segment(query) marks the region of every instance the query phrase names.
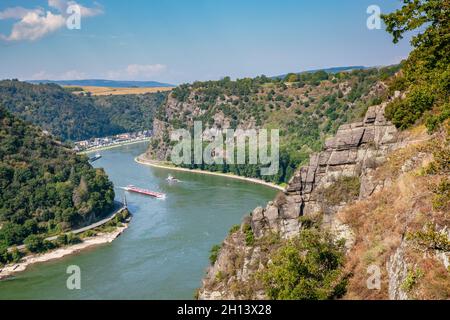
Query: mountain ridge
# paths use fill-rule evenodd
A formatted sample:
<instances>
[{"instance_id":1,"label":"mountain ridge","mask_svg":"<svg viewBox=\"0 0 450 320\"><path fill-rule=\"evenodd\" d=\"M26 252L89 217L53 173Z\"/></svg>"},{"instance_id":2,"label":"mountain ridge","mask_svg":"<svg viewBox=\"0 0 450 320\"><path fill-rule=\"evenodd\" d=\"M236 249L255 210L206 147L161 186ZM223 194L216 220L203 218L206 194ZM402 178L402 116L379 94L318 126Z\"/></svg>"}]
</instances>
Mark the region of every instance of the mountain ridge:
<instances>
[{"instance_id":1,"label":"mountain ridge","mask_svg":"<svg viewBox=\"0 0 450 320\"><path fill-rule=\"evenodd\" d=\"M153 81L138 81L118 80L96 79L84 79L80 80L25 80L24 82L35 84L56 84L64 86L83 86L106 87L118 88L139 87L175 87L175 85Z\"/></svg>"}]
</instances>

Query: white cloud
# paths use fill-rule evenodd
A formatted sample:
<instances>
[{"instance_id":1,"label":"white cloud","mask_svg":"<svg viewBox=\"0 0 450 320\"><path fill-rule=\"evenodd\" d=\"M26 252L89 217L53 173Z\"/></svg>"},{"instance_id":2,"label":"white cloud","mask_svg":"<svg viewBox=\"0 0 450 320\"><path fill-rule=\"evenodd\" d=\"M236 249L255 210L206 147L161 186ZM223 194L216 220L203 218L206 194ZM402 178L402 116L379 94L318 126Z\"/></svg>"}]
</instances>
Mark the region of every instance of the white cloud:
<instances>
[{"instance_id":1,"label":"white cloud","mask_svg":"<svg viewBox=\"0 0 450 320\"><path fill-rule=\"evenodd\" d=\"M19 20L13 24L11 32L9 35L0 34L0 40L9 41L19 41L28 40L33 41L41 38L49 34L58 30L66 25L66 20L68 16L67 9L70 5L79 5L81 10L81 18L86 17L92 17L103 13L102 9L97 3L95 7L90 8L80 5L76 1L60 0L48 0L48 6L58 12L45 11L40 8L32 9L28 9L21 7L10 7L0 12L0 20L9 19Z\"/></svg>"},{"instance_id":2,"label":"white cloud","mask_svg":"<svg viewBox=\"0 0 450 320\"><path fill-rule=\"evenodd\" d=\"M51 12L47 11L44 15L36 12L30 12L25 15L19 22L15 23L13 27L10 35L3 38L9 41L32 40L36 40L44 36L49 33L53 32L64 26L66 22L65 18L59 15L52 14Z\"/></svg>"},{"instance_id":3,"label":"white cloud","mask_svg":"<svg viewBox=\"0 0 450 320\"><path fill-rule=\"evenodd\" d=\"M76 1L58 0L48 0L48 5L63 14L67 14L67 8L72 5L77 5L80 7L81 11L81 16L84 17L91 17L99 15L103 13L103 10L100 5L99 6L96 2L96 6L92 8L89 8L77 3Z\"/></svg>"},{"instance_id":4,"label":"white cloud","mask_svg":"<svg viewBox=\"0 0 450 320\"><path fill-rule=\"evenodd\" d=\"M28 9L21 7L11 7L1 11L0 12L0 20L11 19L21 19L27 14L30 12L42 12L41 9Z\"/></svg>"}]
</instances>

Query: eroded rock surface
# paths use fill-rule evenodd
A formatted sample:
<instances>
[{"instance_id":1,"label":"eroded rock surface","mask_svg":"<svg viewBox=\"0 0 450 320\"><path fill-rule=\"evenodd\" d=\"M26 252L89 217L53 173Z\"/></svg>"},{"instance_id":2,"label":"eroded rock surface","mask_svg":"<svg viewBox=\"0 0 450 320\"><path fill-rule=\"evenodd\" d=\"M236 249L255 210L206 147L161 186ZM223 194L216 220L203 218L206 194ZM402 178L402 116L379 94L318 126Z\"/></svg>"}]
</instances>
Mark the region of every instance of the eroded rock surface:
<instances>
[{"instance_id":1,"label":"eroded rock surface","mask_svg":"<svg viewBox=\"0 0 450 320\"><path fill-rule=\"evenodd\" d=\"M342 176L353 177L360 177L361 184L360 197L364 198L372 194L379 184L371 180L370 171L385 161L388 153L398 146L397 131L395 127L384 118L384 105L370 107L363 122L352 123L341 126L334 137L326 140L324 151L311 155L309 165L303 167L295 173L284 193L278 196L274 202L270 202L265 209L257 208L252 215L252 227L256 237L262 237L267 231L278 232L285 238L297 235L301 227L300 216L311 215L319 212L324 214L325 223L332 224L333 216L344 204L333 206L326 205L320 198L320 190L329 186Z\"/></svg>"},{"instance_id":2,"label":"eroded rock surface","mask_svg":"<svg viewBox=\"0 0 450 320\"><path fill-rule=\"evenodd\" d=\"M284 192L280 192L274 201L269 202L265 208L258 207L252 212L251 216L246 218L242 225L249 224L256 239L260 239L275 234L284 239L288 239L299 234L302 226L302 216L313 216L318 213L323 214L323 220L324 226L336 231L336 236L348 238L347 247L352 246L351 230L335 219L335 214L347 203L342 203L335 205L326 204L321 197L321 190L330 186L340 177L360 177L360 190L359 195L361 199L369 196L378 188L382 187L382 182L374 180L370 173L375 168L385 162L389 152L401 145L395 126L386 120L384 116L385 104L370 107L363 121L344 125L339 128L335 136L327 140L323 151L310 156L309 165L302 167L295 173ZM262 268L265 262L263 251L258 247L246 245L245 239L240 232L229 236L225 241L215 265L209 268L199 291L199 299L250 299L264 298L264 292L253 285L254 292L242 292L236 289L239 285L248 282L252 275ZM225 274L226 281L222 280Z\"/></svg>"}]
</instances>

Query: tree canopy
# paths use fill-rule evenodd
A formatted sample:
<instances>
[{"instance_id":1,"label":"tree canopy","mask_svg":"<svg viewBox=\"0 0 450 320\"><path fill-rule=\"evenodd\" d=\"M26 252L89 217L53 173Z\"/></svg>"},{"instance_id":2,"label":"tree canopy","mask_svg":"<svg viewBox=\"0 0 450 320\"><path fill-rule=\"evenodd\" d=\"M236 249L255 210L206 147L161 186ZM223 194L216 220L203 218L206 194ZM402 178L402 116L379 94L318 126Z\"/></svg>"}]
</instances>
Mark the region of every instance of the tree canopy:
<instances>
[{"instance_id":1,"label":"tree canopy","mask_svg":"<svg viewBox=\"0 0 450 320\"><path fill-rule=\"evenodd\" d=\"M114 193L113 186L102 169L95 169L90 165L86 156L80 156L71 151L67 146L56 141L40 129L17 118L0 106L0 247L9 246L22 243L29 235L53 233L73 228L82 225L111 211L114 204Z\"/></svg>"}]
</instances>

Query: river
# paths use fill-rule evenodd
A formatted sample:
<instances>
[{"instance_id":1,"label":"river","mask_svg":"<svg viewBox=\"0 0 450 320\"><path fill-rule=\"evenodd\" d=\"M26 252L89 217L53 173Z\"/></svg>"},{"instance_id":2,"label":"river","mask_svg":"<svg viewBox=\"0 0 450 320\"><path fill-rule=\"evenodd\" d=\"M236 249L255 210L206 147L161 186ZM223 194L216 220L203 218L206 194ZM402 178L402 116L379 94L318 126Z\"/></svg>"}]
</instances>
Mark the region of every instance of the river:
<instances>
[{"instance_id":1,"label":"river","mask_svg":"<svg viewBox=\"0 0 450 320\"><path fill-rule=\"evenodd\" d=\"M103 167L116 187L130 184L166 193L167 197L164 201L135 194L127 194L128 205L133 215L133 220L124 234L110 244L99 246L62 259L31 266L27 271L18 274L14 277L0 282L0 299L193 299L195 290L201 285L201 279L209 262L208 258L210 249L214 244L219 244L226 236L231 226L240 222L243 216L257 206L261 206L274 197L277 191L268 187L222 177L181 172L172 172L166 169L152 168L135 163L133 158L145 151L148 143L143 143L125 146L99 152L104 156L94 163L94 167ZM69 276L66 272L67 267L73 265L79 266L81 271L81 290L67 290L66 282ZM165 180L169 172L182 181L176 184L168 184ZM123 200L123 190L116 189L116 200Z\"/></svg>"}]
</instances>

